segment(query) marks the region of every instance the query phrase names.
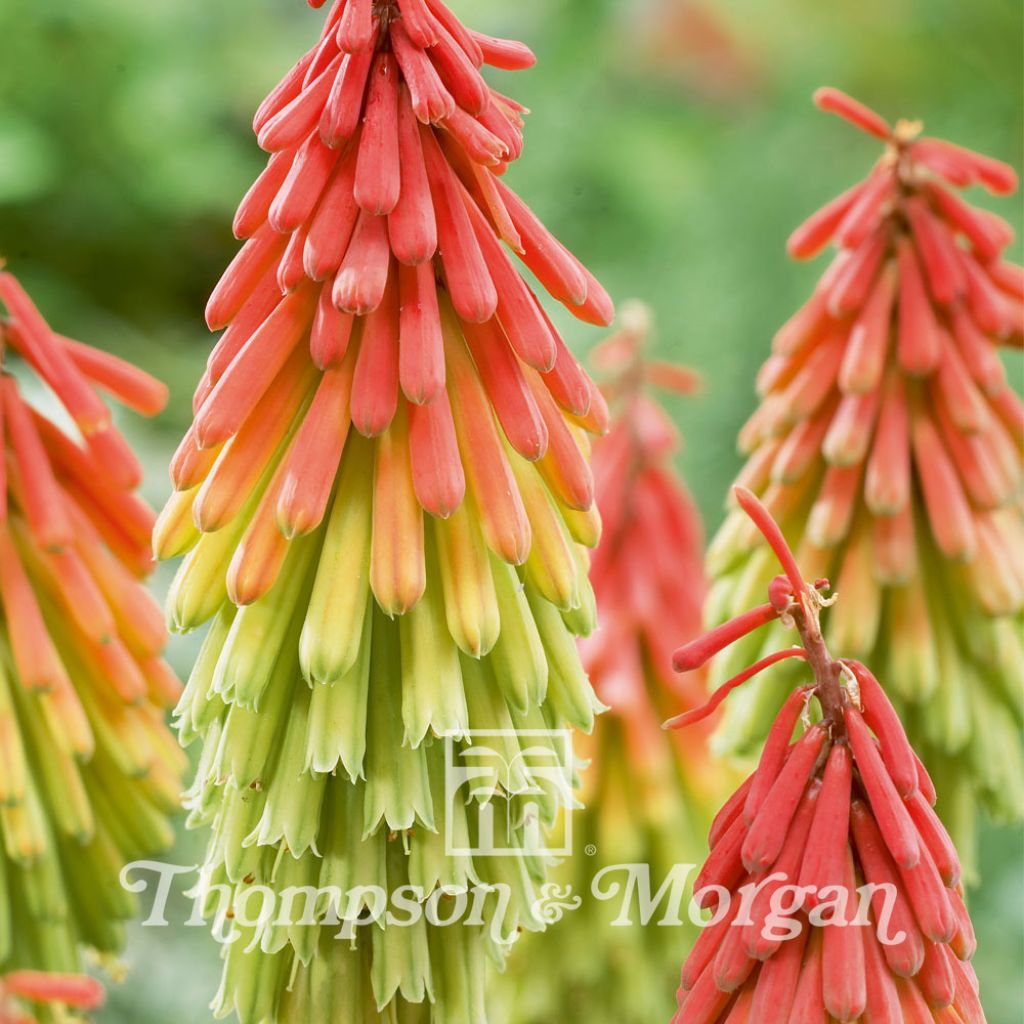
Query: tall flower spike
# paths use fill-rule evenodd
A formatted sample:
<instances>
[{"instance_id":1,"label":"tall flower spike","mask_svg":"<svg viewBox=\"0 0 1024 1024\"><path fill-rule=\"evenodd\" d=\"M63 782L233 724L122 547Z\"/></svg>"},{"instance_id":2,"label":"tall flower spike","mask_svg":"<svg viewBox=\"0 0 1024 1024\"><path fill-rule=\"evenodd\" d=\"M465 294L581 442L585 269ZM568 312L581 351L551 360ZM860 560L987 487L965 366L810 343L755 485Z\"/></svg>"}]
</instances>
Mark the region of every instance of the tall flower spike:
<instances>
[{"instance_id":1,"label":"tall flower spike","mask_svg":"<svg viewBox=\"0 0 1024 1024\"><path fill-rule=\"evenodd\" d=\"M79 1020L78 1011L87 1013L101 1007L105 998L102 986L93 978L80 975L47 973L22 969L0 977L0 1024L36 1024L53 1019L50 1015L55 1007L59 1007L61 1021L71 1024Z\"/></svg>"},{"instance_id":2,"label":"tall flower spike","mask_svg":"<svg viewBox=\"0 0 1024 1024\"><path fill-rule=\"evenodd\" d=\"M575 650L574 637L594 625L586 549L599 539L587 437L607 427L603 398L569 352L512 259L515 252L550 293L584 321L606 324L613 314L607 294L504 183L501 174L522 149L523 107L486 86L480 67L525 68L534 62L526 46L468 31L439 0L335 0L319 40L261 105L253 125L270 162L240 205L234 228L245 243L208 302L208 325L223 330L195 396L195 420L171 465L176 491L155 529L159 556L187 555L169 597L170 620L182 631L213 621L178 711L182 740L203 739L203 759L189 798L193 824L212 830L204 877L232 888L234 918L245 938L229 947L216 1012L249 1021L415 1020L449 1024L484 1021L485 954L501 960L517 930L544 927L533 907L543 864L538 834L572 798L573 765L563 764L538 801L518 775L504 780L511 814L496 814L494 842L522 857L446 856L446 849L483 848L490 804L445 797L445 737L459 754L470 730L501 730L499 755L512 767L544 753L518 732L591 727L598 705ZM338 927L238 923L254 889L316 883L346 892L379 885L392 895L413 886L429 917L444 892L480 882L510 886L508 909L495 897L451 927L373 924L360 901L347 905L356 942L337 940Z\"/></svg>"},{"instance_id":3,"label":"tall flower spike","mask_svg":"<svg viewBox=\"0 0 1024 1024\"><path fill-rule=\"evenodd\" d=\"M111 957L122 949L122 924L135 913L135 899L118 884L122 865L168 847L174 838L167 817L175 812L186 761L164 722L164 711L178 699L181 686L161 657L167 637L161 612L140 583L152 566L149 538L154 515L135 493L141 469L101 397L103 391L144 415L154 415L166 402L166 388L125 361L54 332L12 274L0 270L0 711L0 971L24 979L33 971L77 973L83 947ZM68 430L26 399L42 392L41 383L51 392L47 406L59 405Z\"/></svg>"},{"instance_id":4,"label":"tall flower spike","mask_svg":"<svg viewBox=\"0 0 1024 1024\"><path fill-rule=\"evenodd\" d=\"M736 488L738 503L788 572L771 583L768 595L781 623L796 631L811 678L794 689L777 715L755 771L720 811L711 828L709 856L695 884L697 902L714 913L683 967L674 1024L787 1024L791 1022L985 1022L971 960L976 944L965 906L956 849L933 808L936 793L880 683L860 661L832 659L818 623L828 581L809 586L794 572L795 561L766 507L748 490ZM695 709L668 724L681 727L704 717L705 709Z\"/></svg>"},{"instance_id":5,"label":"tall flower spike","mask_svg":"<svg viewBox=\"0 0 1024 1024\"><path fill-rule=\"evenodd\" d=\"M1005 164L922 134L917 123L900 122L895 126L835 89L821 89L815 102L885 142L885 152L867 177L809 218L789 239L790 255L808 260L833 242L838 252L808 301L779 331L757 382L762 403L739 436L749 460L739 480L761 496L805 565L817 575L832 577L851 612L830 621L829 638L835 647L880 667L915 744L940 783L942 813L974 868L975 808L979 803L999 818L1018 818L1024 805L1019 674L1024 583L1019 554L1024 540L1021 489L1024 467L1020 445L1024 416L999 356L999 346L1021 346L1024 327L1024 271L1002 259L1013 230L997 215L968 205L955 190L977 183L998 196L1014 191L1017 176ZM716 582L709 611L712 622L735 615L770 578L772 560L739 510L733 510L709 549L709 569ZM762 738L768 709L776 704L785 676L765 679L731 704L721 738L727 747L744 750ZM723 679L775 638L756 634L717 663Z\"/></svg>"},{"instance_id":6,"label":"tall flower spike","mask_svg":"<svg viewBox=\"0 0 1024 1024\"><path fill-rule=\"evenodd\" d=\"M705 699L701 676L680 677L672 672L670 639L698 633L704 593L702 530L698 510L672 464L679 447L679 434L651 392L655 388L692 395L699 383L692 371L646 357L644 350L650 325L647 307L635 302L621 310L620 329L595 350L593 360L604 376L603 390L613 411L611 430L594 447L595 486L604 529L591 570L600 628L580 643L581 657L600 699L611 707L580 752L589 761L582 798L587 807L573 816L573 853L556 879L576 893L589 892L594 875L607 865L647 863L656 888L677 864L692 862L701 848L715 803L723 793L721 767L711 763L706 745L709 728L668 735L658 727L673 705L697 706ZM628 929L610 927L618 906L587 900L547 935L529 938L516 953L497 993L515 1006L517 1024L563 1020L609 1019L628 1024L665 1018L670 1011L670 983L677 970L676 953L656 928ZM552 960L561 966L547 984Z\"/></svg>"}]
</instances>

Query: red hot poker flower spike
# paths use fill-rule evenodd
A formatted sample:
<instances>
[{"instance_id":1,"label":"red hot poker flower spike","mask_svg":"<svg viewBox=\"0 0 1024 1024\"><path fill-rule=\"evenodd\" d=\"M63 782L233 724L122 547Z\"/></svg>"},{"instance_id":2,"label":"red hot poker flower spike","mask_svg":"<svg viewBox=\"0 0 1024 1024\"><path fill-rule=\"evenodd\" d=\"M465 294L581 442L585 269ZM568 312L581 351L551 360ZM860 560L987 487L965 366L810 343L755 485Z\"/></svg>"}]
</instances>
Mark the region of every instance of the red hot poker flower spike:
<instances>
[{"instance_id":1,"label":"red hot poker flower spike","mask_svg":"<svg viewBox=\"0 0 1024 1024\"><path fill-rule=\"evenodd\" d=\"M828 639L836 649L873 666L888 682L913 742L942 783L942 815L954 830L970 864L978 804L1005 820L1024 813L1019 674L1024 581L1019 554L1024 540L1022 505L1024 412L999 355L999 347L1024 344L1024 272L1003 258L1014 231L1001 217L966 203L957 190L976 184L1000 196L1017 187L1014 170L997 161L922 134L920 124L901 121L894 125L836 89L821 89L814 101L885 143L885 151L865 179L812 215L788 240L792 257L809 260L832 243L837 253L806 304L779 330L757 383L762 404L741 432L740 447L750 459L739 480L760 496L809 571L832 578L853 613L830 619ZM771 578L774 559L758 541L742 508L736 508L709 547L708 566L716 581L711 623L737 618L752 584ZM767 718L760 710L779 698L779 677L760 681L727 715L718 742L741 752L760 742ZM716 681L732 677L760 651L753 636L713 668ZM913 782L905 749L901 765L889 764L902 792ZM765 649L778 646L778 626L761 631Z\"/></svg>"},{"instance_id":2,"label":"red hot poker flower spike","mask_svg":"<svg viewBox=\"0 0 1024 1024\"><path fill-rule=\"evenodd\" d=\"M163 616L140 582L152 568L149 537L154 515L135 493L142 469L112 420L103 393L148 416L162 409L167 388L130 363L54 332L17 279L0 265L0 837L0 919L10 923L0 933L0 1018L4 993L37 1003L45 996L66 1004L84 1005L94 983L69 979L87 948L112 957L121 951L123 922L133 911L131 899L96 899L96 893L119 894L121 866L169 847L185 760L162 717L179 695L180 685L161 655L167 639ZM35 406L40 381L61 408L66 428Z\"/></svg>"},{"instance_id":3,"label":"red hot poker flower spike","mask_svg":"<svg viewBox=\"0 0 1024 1024\"><path fill-rule=\"evenodd\" d=\"M702 672L682 677L671 672L671 637L698 633L705 590L702 572L702 530L697 508L673 465L681 440L653 390L658 387L690 395L697 382L692 371L647 358L650 313L637 302L621 309L619 329L592 352L611 411L611 429L594 447L595 492L604 527L591 572L600 627L579 643L581 658L601 701L611 707L579 751L591 764L583 776L585 808L575 813L573 828L579 846L556 879L578 891L587 888L600 868L638 860L651 866L652 877L665 877L677 864L691 862L703 847L711 809L725 792L722 768L710 759L706 741L714 723L666 735L658 724L675 705L695 706L705 699ZM610 925L617 908L589 901L544 936L528 937L497 989L498 997L530 985L533 1019L663 1019L671 1010L670 988L677 966L673 949ZM552 956L564 965L558 976L547 981ZM592 840L596 857L585 856L581 847ZM585 947L585 963L574 952Z\"/></svg>"},{"instance_id":4,"label":"red hot poker flower spike","mask_svg":"<svg viewBox=\"0 0 1024 1024\"><path fill-rule=\"evenodd\" d=\"M683 970L675 1024L727 1024L736 1020L784 1024L795 1019L843 1022L898 1019L899 1005L921 1022L984 1021L967 959L974 951L973 932L963 906L956 850L931 807L924 769L918 767L896 714L880 684L863 665L833 660L824 642L819 621L824 580L812 588L802 582L782 620L796 631L814 681L793 692L780 713L758 769L722 810L729 823L715 821L711 854L696 884L725 886L694 895L700 905L714 907L716 920L695 947ZM792 556L765 506L749 491L738 489L737 501L789 569L789 579L801 579ZM790 743L801 707L806 725L800 738Z\"/></svg>"},{"instance_id":5,"label":"red hot poker flower spike","mask_svg":"<svg viewBox=\"0 0 1024 1024\"><path fill-rule=\"evenodd\" d=\"M445 737L460 747L471 729L592 728L598 704L573 642L594 627L588 551L601 534L589 461L590 442L608 428L605 401L559 336L518 267L520 259L548 292L584 322L607 324L614 312L606 292L500 179L523 148L524 107L488 87L481 66L521 68L533 63L526 46L469 32L441 0L333 0L319 39L258 108L253 127L269 164L243 200L233 225L244 244L208 300L207 321L221 335L195 394L195 419L171 464L175 493L155 527L159 557L186 556L169 596L169 619L182 631L213 621L178 712L183 739L204 741L203 767L187 800L197 822L213 829L206 875L231 881L238 902L264 883L319 878L346 888L414 885L428 898L501 875L502 858L445 857L446 836L475 845L484 803L442 800ZM487 938L468 918L448 928L361 927L354 943L335 942L326 906L311 927L285 930L270 922L228 951L217 1012L276 1022L414 1015L434 1024L484 1020ZM552 788L540 817L529 812L525 785L513 798L524 806L498 824L500 849L537 843L571 797L569 784ZM509 909L509 935L543 926L526 876Z\"/></svg>"}]
</instances>

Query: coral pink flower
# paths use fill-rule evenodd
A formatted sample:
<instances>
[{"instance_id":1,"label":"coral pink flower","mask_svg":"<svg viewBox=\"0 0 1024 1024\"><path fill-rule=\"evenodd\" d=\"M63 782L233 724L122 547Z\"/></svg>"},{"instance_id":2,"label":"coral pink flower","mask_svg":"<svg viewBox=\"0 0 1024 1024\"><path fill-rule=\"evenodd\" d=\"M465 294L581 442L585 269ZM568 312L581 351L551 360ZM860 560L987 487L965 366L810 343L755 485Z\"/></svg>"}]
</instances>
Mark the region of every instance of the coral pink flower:
<instances>
[{"instance_id":1,"label":"coral pink flower","mask_svg":"<svg viewBox=\"0 0 1024 1024\"><path fill-rule=\"evenodd\" d=\"M1000 162L921 133L920 124L901 121L895 126L835 89L821 89L815 101L885 143L885 151L868 176L811 216L788 240L791 256L808 260L833 242L838 251L806 304L779 331L757 381L762 404L740 433L741 449L750 457L739 481L759 493L814 575L831 576L851 611L829 623L832 644L883 669L916 744L942 784L943 812L968 852L973 844L973 809L979 801L1001 817L1018 817L1024 804L1019 726L1020 614L1024 601L1021 433L1024 414L998 354L1000 346L1021 346L1024 327L1024 271L1003 259L1013 229L995 214L970 206L956 191L976 184L1000 196L1016 189L1015 171ZM710 547L709 567L717 579L715 616L727 617L746 604L746 595L769 578L772 569L741 512L735 511ZM771 705L776 683L748 695L724 727L730 744L743 747L763 733L762 699Z\"/></svg>"},{"instance_id":2,"label":"coral pink flower","mask_svg":"<svg viewBox=\"0 0 1024 1024\"><path fill-rule=\"evenodd\" d=\"M134 914L134 902L117 881L123 864L166 848L174 838L166 816L176 812L185 760L164 722L164 712L180 695L180 685L161 656L167 637L161 611L139 582L152 568L149 537L154 515L135 493L142 471L100 394L105 392L143 415L154 415L167 401L164 386L125 361L54 332L13 275L0 269L0 450L0 832L4 841L0 856L0 919L0 971L20 971L7 980L9 990L33 977L21 968L74 973L82 946L114 955L123 944L122 922ZM30 403L42 386L49 392L46 403ZM42 410L57 405L61 422Z\"/></svg>"},{"instance_id":3,"label":"coral pink flower","mask_svg":"<svg viewBox=\"0 0 1024 1024\"><path fill-rule=\"evenodd\" d=\"M867 667L857 661L832 659L822 637L819 619L829 581L807 585L776 524L752 492L737 487L738 504L766 538L785 571L770 584L765 611L729 623L681 648L675 658L680 667L698 666L724 646L776 619L798 632L800 644L776 654L801 658L813 672L812 682L794 688L776 716L754 772L720 811L709 832L711 852L695 884L697 901L716 912L684 964L675 1024L785 1024L792 1021L903 1021L975 1024L985 1021L970 960L976 944L965 906L957 851L933 809L937 794L883 688ZM677 727L702 718L733 688L767 665L761 662L725 684L704 708L685 713L670 723Z\"/></svg>"},{"instance_id":4,"label":"coral pink flower","mask_svg":"<svg viewBox=\"0 0 1024 1024\"><path fill-rule=\"evenodd\" d=\"M440 0L335 0L317 42L258 108L254 128L269 162L240 205L233 227L244 244L211 296L206 319L221 334L196 393L194 422L172 462L175 492L155 530L159 556L187 554L169 596L170 620L184 631L214 620L179 711L183 740L204 740L203 765L188 799L196 822L212 828L207 876L230 881L238 904L258 885L318 877L355 886L418 886L423 902L447 888L506 878L502 858L444 855L453 834L463 847L478 833L479 802L445 799L445 739L461 742L469 731L590 729L599 709L573 642L594 627L587 552L600 536L588 446L607 425L605 401L562 340L517 263L580 320L605 325L614 314L607 294L502 179L522 150L523 108L485 83L483 65L514 70L534 63L526 46L469 31ZM288 929L263 924L229 950L217 1010L256 1021L409 1018L442 1024L484 1020L485 956L501 960L508 947L478 925L428 926L363 928L353 949L329 925ZM500 847L525 852L571 798L572 765L564 764L565 782L545 794L541 816L520 787L509 798L516 812L496 815ZM534 907L542 859L531 855L531 872L517 873L510 932L544 927ZM501 748L510 765L526 757L514 735Z\"/></svg>"}]
</instances>

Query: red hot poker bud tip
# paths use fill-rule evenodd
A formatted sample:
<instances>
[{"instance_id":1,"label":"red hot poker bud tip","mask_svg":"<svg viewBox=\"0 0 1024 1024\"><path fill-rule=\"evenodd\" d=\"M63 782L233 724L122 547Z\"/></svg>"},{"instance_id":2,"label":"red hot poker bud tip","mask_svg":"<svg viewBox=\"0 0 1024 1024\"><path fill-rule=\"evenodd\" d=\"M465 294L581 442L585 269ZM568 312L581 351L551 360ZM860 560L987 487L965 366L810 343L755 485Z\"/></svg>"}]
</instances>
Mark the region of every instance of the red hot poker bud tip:
<instances>
[{"instance_id":1,"label":"red hot poker bud tip","mask_svg":"<svg viewBox=\"0 0 1024 1024\"><path fill-rule=\"evenodd\" d=\"M807 589L800 570L793 554L783 536L781 530L761 501L747 488L738 485L733 491L738 502L771 546L791 583L794 594L800 599Z\"/></svg>"},{"instance_id":2,"label":"red hot poker bud tip","mask_svg":"<svg viewBox=\"0 0 1024 1024\"><path fill-rule=\"evenodd\" d=\"M682 646L673 654L673 667L678 672L688 672L700 667L716 654L739 639L765 624L777 618L780 613L769 603L753 609L723 624Z\"/></svg>"},{"instance_id":3,"label":"red hot poker bud tip","mask_svg":"<svg viewBox=\"0 0 1024 1024\"><path fill-rule=\"evenodd\" d=\"M817 107L823 111L836 114L865 132L887 142L892 137L892 129L886 120L873 110L841 91L832 87L822 87L815 91L813 99Z\"/></svg>"}]
</instances>

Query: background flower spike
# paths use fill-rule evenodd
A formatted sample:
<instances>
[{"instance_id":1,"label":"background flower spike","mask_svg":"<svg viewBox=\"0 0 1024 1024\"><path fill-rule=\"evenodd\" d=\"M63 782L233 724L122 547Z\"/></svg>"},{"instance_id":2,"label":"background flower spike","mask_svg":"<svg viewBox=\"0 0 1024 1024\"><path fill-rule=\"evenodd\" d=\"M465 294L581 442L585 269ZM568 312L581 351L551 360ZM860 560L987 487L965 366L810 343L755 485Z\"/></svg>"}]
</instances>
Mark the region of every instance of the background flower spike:
<instances>
[{"instance_id":1,"label":"background flower spike","mask_svg":"<svg viewBox=\"0 0 1024 1024\"><path fill-rule=\"evenodd\" d=\"M605 529L591 571L600 628L580 642L580 655L602 703L612 706L579 751L590 763L584 775L586 808L573 814L574 852L557 875L557 882L584 896L584 903L542 936L530 936L513 955L506 975L495 984L494 1005L511 1006L518 1024L544 1024L556 1020L660 1020L671 1014L670 992L677 966L673 944L664 942L664 929L611 927L619 906L588 898L592 879L605 865L649 863L655 889L676 864L693 863L701 847L713 804L722 797L730 772L712 761L707 743L713 719L684 732L664 733L658 723L678 704L691 708L704 702L703 677L698 673L685 678L672 674L670 638L697 632L706 587L701 565L703 534L698 510L674 464L680 449L680 437L654 390L665 380L673 391L693 392L697 377L692 371L649 358L650 313L633 301L622 308L618 330L594 349L593 356L612 413L609 433L594 444L596 495Z\"/></svg>"},{"instance_id":2,"label":"background flower spike","mask_svg":"<svg viewBox=\"0 0 1024 1024\"><path fill-rule=\"evenodd\" d=\"M94 1009L103 999L98 982L79 976L88 957L112 958L123 950L125 924L138 910L134 896L119 885L122 866L166 849L174 840L169 818L175 813L186 761L162 717L179 697L180 686L161 656L167 638L160 610L141 584L153 565L149 546L154 514L134 492L140 471L131 450L111 420L104 393L149 416L161 410L168 396L162 384L126 361L54 332L12 272L0 268L0 1020L64 1020L65 1008ZM50 393L37 409L41 383Z\"/></svg>"},{"instance_id":3,"label":"background flower spike","mask_svg":"<svg viewBox=\"0 0 1024 1024\"><path fill-rule=\"evenodd\" d=\"M791 256L810 259L831 243L838 251L807 303L779 333L758 382L762 405L741 432L741 449L750 460L740 479L751 482L804 564L832 580L854 612L831 618L827 639L847 657L871 666L891 686L890 698L907 736L940 785L939 813L958 841L969 878L974 878L977 807L999 820L1019 820L1024 812L1024 786L1018 668L997 637L1021 628L1024 582L1017 553L1024 528L1020 499L1024 470L1014 410L1019 405L998 352L1024 343L1024 307L1018 269L1003 258L1014 231L997 214L971 206L956 190L975 184L1003 196L1017 186L1013 170L996 160L921 134L917 121L892 124L836 89L821 89L814 102L885 142L885 150L865 180L812 215L789 239ZM753 583L768 584L772 571L741 509L735 508L709 547L709 573L717 580L714 620L738 615ZM778 698L786 673L763 677L731 704L717 741L728 751L747 753L763 738L768 721L755 709ZM779 624L714 662L715 685L779 644ZM885 746L902 793L914 782L902 745L892 727Z\"/></svg>"}]
</instances>

